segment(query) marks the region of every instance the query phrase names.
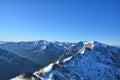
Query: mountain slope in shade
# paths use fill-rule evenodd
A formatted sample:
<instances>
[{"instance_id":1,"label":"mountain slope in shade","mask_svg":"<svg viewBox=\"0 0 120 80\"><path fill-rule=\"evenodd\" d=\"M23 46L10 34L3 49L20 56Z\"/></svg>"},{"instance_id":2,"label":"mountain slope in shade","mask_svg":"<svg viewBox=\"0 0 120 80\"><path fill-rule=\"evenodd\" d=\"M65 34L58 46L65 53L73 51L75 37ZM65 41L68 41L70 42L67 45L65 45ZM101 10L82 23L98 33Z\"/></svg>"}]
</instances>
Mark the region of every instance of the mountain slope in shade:
<instances>
[{"instance_id":1,"label":"mountain slope in shade","mask_svg":"<svg viewBox=\"0 0 120 80\"><path fill-rule=\"evenodd\" d=\"M115 47L107 45L94 41L89 42L83 41L78 43L69 45L60 57L56 61L41 69L32 74L33 73L25 73L18 76L10 80L28 80L26 79L33 80L119 80L120 78L120 48ZM28 76L30 77L25 77Z\"/></svg>"},{"instance_id":2,"label":"mountain slope in shade","mask_svg":"<svg viewBox=\"0 0 120 80\"><path fill-rule=\"evenodd\" d=\"M33 62L26 59L18 56L12 53L10 53L2 49L0 49L0 80L7 80L11 77L16 76L18 74L25 72L32 72L38 69L39 68L41 67L39 66Z\"/></svg>"},{"instance_id":3,"label":"mountain slope in shade","mask_svg":"<svg viewBox=\"0 0 120 80\"><path fill-rule=\"evenodd\" d=\"M1 48L10 52L14 53L19 56L26 58L38 64L38 65L45 66L49 64L58 58L60 54L64 51L65 47L70 43L56 42L51 42L43 40L41 40L39 41L23 42L8 42L4 44L1 44L0 47Z\"/></svg>"}]
</instances>

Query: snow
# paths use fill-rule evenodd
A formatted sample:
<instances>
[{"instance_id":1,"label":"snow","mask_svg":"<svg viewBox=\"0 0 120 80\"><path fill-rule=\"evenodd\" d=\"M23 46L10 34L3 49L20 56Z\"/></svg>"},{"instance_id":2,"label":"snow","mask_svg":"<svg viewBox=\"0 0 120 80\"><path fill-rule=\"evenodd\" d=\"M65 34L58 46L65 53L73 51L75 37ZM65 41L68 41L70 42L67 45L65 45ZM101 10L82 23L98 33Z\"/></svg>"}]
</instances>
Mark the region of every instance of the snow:
<instances>
[{"instance_id":1,"label":"snow","mask_svg":"<svg viewBox=\"0 0 120 80\"><path fill-rule=\"evenodd\" d=\"M20 76L15 77L15 78L9 80L27 80L22 78L24 77L20 75Z\"/></svg>"},{"instance_id":2,"label":"snow","mask_svg":"<svg viewBox=\"0 0 120 80\"><path fill-rule=\"evenodd\" d=\"M82 54L84 54L85 50L86 49L81 49L79 52Z\"/></svg>"},{"instance_id":3,"label":"snow","mask_svg":"<svg viewBox=\"0 0 120 80\"><path fill-rule=\"evenodd\" d=\"M84 45L87 49L88 46L90 49L93 49L95 45L94 46L94 41L86 41L85 43L84 41Z\"/></svg>"},{"instance_id":4,"label":"snow","mask_svg":"<svg viewBox=\"0 0 120 80\"><path fill-rule=\"evenodd\" d=\"M42 50L46 49L46 46L48 45L45 45L41 47Z\"/></svg>"},{"instance_id":5,"label":"snow","mask_svg":"<svg viewBox=\"0 0 120 80\"><path fill-rule=\"evenodd\" d=\"M39 71L43 73L44 72L48 72L52 69L53 65L53 63L50 64Z\"/></svg>"},{"instance_id":6,"label":"snow","mask_svg":"<svg viewBox=\"0 0 120 80\"><path fill-rule=\"evenodd\" d=\"M91 41L83 41L81 45L74 44L74 46L70 45L73 46L69 49L74 48L72 49L76 48L76 53L73 54L66 58L64 54L64 57L63 55L62 62L60 62L57 60L55 64L59 64L59 66L55 66L55 68L53 68L54 63L52 63L45 67L34 73L34 75L42 80L54 80L54 76L58 75L60 79L67 80L73 80L77 79L84 80L116 80L116 76L113 74L117 74L120 75L120 71L119 67L115 66L116 64L120 67L119 62L117 59L117 58L118 57L114 58L116 56L112 55L113 53L120 54L120 49L114 48L110 46L102 44L97 42ZM42 77L40 77L39 74L42 73L45 75ZM69 55L69 52L65 53L68 55ZM97 50L96 48L97 46ZM119 56L118 54L117 56ZM79 53L81 54L78 54Z\"/></svg>"},{"instance_id":7,"label":"snow","mask_svg":"<svg viewBox=\"0 0 120 80\"><path fill-rule=\"evenodd\" d=\"M93 49L95 45L94 46L94 41L83 41L84 45L82 48L82 49L79 50L78 53L84 54L87 47L88 48Z\"/></svg>"},{"instance_id":8,"label":"snow","mask_svg":"<svg viewBox=\"0 0 120 80\"><path fill-rule=\"evenodd\" d=\"M47 80L51 80L52 78L52 74L50 74L50 78Z\"/></svg>"},{"instance_id":9,"label":"snow","mask_svg":"<svg viewBox=\"0 0 120 80\"><path fill-rule=\"evenodd\" d=\"M64 45L60 43L57 45L62 46Z\"/></svg>"},{"instance_id":10,"label":"snow","mask_svg":"<svg viewBox=\"0 0 120 80\"><path fill-rule=\"evenodd\" d=\"M74 44L71 45L72 47L76 45Z\"/></svg>"},{"instance_id":11,"label":"snow","mask_svg":"<svg viewBox=\"0 0 120 80\"><path fill-rule=\"evenodd\" d=\"M32 74L34 75L38 78L42 78L39 76L39 72L37 71Z\"/></svg>"},{"instance_id":12,"label":"snow","mask_svg":"<svg viewBox=\"0 0 120 80\"><path fill-rule=\"evenodd\" d=\"M59 64L59 63L58 59L55 64Z\"/></svg>"},{"instance_id":13,"label":"snow","mask_svg":"<svg viewBox=\"0 0 120 80\"><path fill-rule=\"evenodd\" d=\"M9 80L26 80L26 79L23 79L23 75L21 75ZM31 77L31 79L30 80L35 80L35 78L34 77ZM27 80L28 80L28 79Z\"/></svg>"},{"instance_id":14,"label":"snow","mask_svg":"<svg viewBox=\"0 0 120 80\"><path fill-rule=\"evenodd\" d=\"M67 63L63 63L62 66L63 64L62 68L67 68L68 71L69 69L69 73L67 73L66 69L65 72L63 70L65 69L61 70L60 67L56 70L55 71L55 75L56 73L59 77L63 77L63 79L67 79L66 78L70 80L74 80L75 75L71 74L73 73L77 74L79 77L79 79L84 80L86 79L91 80L95 79L96 80L103 80L107 79L111 80L115 80L115 77L112 75L117 72L116 71L114 67L113 68L114 64L111 60L111 59L108 58L110 57L100 52L96 52L95 50L91 51L88 51L87 53L86 48L94 49L94 46L99 46L93 43L95 42L91 41L89 42L84 42L84 46L82 47L83 48L78 50L83 54L79 54L72 56L68 57L64 59L63 58L63 62L70 61ZM106 46L98 45L104 47L106 47L102 49L107 49ZM115 50L111 50L117 53L116 48ZM51 74L53 72L51 71L47 72ZM55 79L51 79L49 80L53 80ZM109 62L110 64L107 63ZM53 73L52 75L54 75ZM71 59L72 58L74 59ZM111 71L108 71L109 70Z\"/></svg>"},{"instance_id":15,"label":"snow","mask_svg":"<svg viewBox=\"0 0 120 80\"><path fill-rule=\"evenodd\" d=\"M71 56L66 58L62 61L64 62L68 61L73 57Z\"/></svg>"},{"instance_id":16,"label":"snow","mask_svg":"<svg viewBox=\"0 0 120 80\"><path fill-rule=\"evenodd\" d=\"M44 80L54 80L52 78L53 74L51 73L48 78L43 79L45 78L42 79Z\"/></svg>"}]
</instances>

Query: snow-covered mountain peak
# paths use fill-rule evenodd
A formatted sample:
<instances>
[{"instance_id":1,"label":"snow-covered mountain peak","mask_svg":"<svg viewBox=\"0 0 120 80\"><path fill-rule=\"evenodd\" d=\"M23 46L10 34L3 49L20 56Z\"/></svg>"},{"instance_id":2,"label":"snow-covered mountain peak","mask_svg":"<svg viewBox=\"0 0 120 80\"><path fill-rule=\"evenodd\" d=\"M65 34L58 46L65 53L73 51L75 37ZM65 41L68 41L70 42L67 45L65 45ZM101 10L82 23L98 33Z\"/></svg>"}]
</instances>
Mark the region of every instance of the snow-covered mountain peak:
<instances>
[{"instance_id":1,"label":"snow-covered mountain peak","mask_svg":"<svg viewBox=\"0 0 120 80\"><path fill-rule=\"evenodd\" d=\"M80 48L78 52L84 54L86 50L86 48L88 48L93 49L95 45L94 42L95 41L83 41L83 47L81 49Z\"/></svg>"},{"instance_id":2,"label":"snow-covered mountain peak","mask_svg":"<svg viewBox=\"0 0 120 80\"><path fill-rule=\"evenodd\" d=\"M52 66L50 66L51 64L48 66L44 68L49 69L49 71L45 72L46 71L41 72L41 70L37 72L37 75L39 79L44 80L75 80L106 80L106 79L113 80L119 80L120 76L120 63L119 65L120 59L119 61L120 57L120 49L118 48L113 48L113 47L99 43L101 45L99 45L100 50L96 50L96 47L95 50L85 51L84 54L74 54L68 57L63 58L59 58L63 60L58 63L60 64L52 64ZM96 46L96 41L94 44L90 42L86 42L85 41L83 49L84 48L89 47L89 48L94 49L94 47L91 48L91 45L93 45L98 47L98 42ZM103 51L107 51L105 52L101 51L103 49L106 49ZM117 57L115 59L115 55L117 54ZM114 51L111 49L112 48L114 49ZM102 49L100 47L104 47ZM111 53L112 55L109 54ZM116 54L114 54L115 52Z\"/></svg>"},{"instance_id":3,"label":"snow-covered mountain peak","mask_svg":"<svg viewBox=\"0 0 120 80\"><path fill-rule=\"evenodd\" d=\"M64 51L60 53L59 57L48 65L49 66L44 67L41 69L33 73L32 76L26 78L23 77L27 74L21 75L23 78L20 80L24 79L27 80L27 78L30 78L28 79L32 80L32 77L33 78L37 80L119 80L120 78L120 48L115 47L100 43L96 41L80 41L82 42L74 43L70 43L65 45L66 48L62 48L63 46L62 47L58 46L59 42L55 42L55 43L50 42L50 44L46 47L52 50L54 49L58 51L59 47L60 49L61 47ZM14 79L11 80L15 80L15 77ZM63 42L62 44L64 44Z\"/></svg>"}]
</instances>

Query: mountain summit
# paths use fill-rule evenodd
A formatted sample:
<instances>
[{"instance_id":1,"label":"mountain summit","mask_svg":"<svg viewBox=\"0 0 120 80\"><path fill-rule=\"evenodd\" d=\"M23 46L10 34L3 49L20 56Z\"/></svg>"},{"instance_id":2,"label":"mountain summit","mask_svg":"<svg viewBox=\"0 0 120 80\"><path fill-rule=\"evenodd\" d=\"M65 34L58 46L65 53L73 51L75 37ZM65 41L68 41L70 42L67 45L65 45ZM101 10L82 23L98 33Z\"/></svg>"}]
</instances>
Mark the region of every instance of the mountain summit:
<instances>
[{"instance_id":1,"label":"mountain summit","mask_svg":"<svg viewBox=\"0 0 120 80\"><path fill-rule=\"evenodd\" d=\"M66 47L64 51L59 57L59 58L47 66L39 70L34 72L35 73L24 73L10 80L119 80L120 78L120 48L111 46L97 42L98 41L82 41L77 43L72 43L66 46Z\"/></svg>"}]
</instances>

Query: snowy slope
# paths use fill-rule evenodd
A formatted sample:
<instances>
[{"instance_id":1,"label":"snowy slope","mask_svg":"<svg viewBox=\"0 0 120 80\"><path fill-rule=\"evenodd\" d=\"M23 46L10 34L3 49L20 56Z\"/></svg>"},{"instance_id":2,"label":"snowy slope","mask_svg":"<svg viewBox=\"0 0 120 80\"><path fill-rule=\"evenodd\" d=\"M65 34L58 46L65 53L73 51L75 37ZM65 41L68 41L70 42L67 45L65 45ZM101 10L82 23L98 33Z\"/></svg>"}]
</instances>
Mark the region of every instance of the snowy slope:
<instances>
[{"instance_id":1,"label":"snowy slope","mask_svg":"<svg viewBox=\"0 0 120 80\"><path fill-rule=\"evenodd\" d=\"M11 77L16 76L16 75L21 73L30 71L33 72L33 71L38 69L39 68L41 67L39 66L33 62L26 59L18 56L12 53L10 53L4 50L0 49L0 80L7 80Z\"/></svg>"},{"instance_id":2,"label":"snowy slope","mask_svg":"<svg viewBox=\"0 0 120 80\"><path fill-rule=\"evenodd\" d=\"M28 74L22 74L10 80L18 80L16 79L21 78L20 80L24 79L25 80L28 78L31 80L66 80L120 80L120 48L115 47L104 44L94 41L86 42L88 41L80 41L82 42L72 44L67 47L58 59L58 60L39 70L32 74L28 77L24 77L27 75L30 75Z\"/></svg>"}]
</instances>

